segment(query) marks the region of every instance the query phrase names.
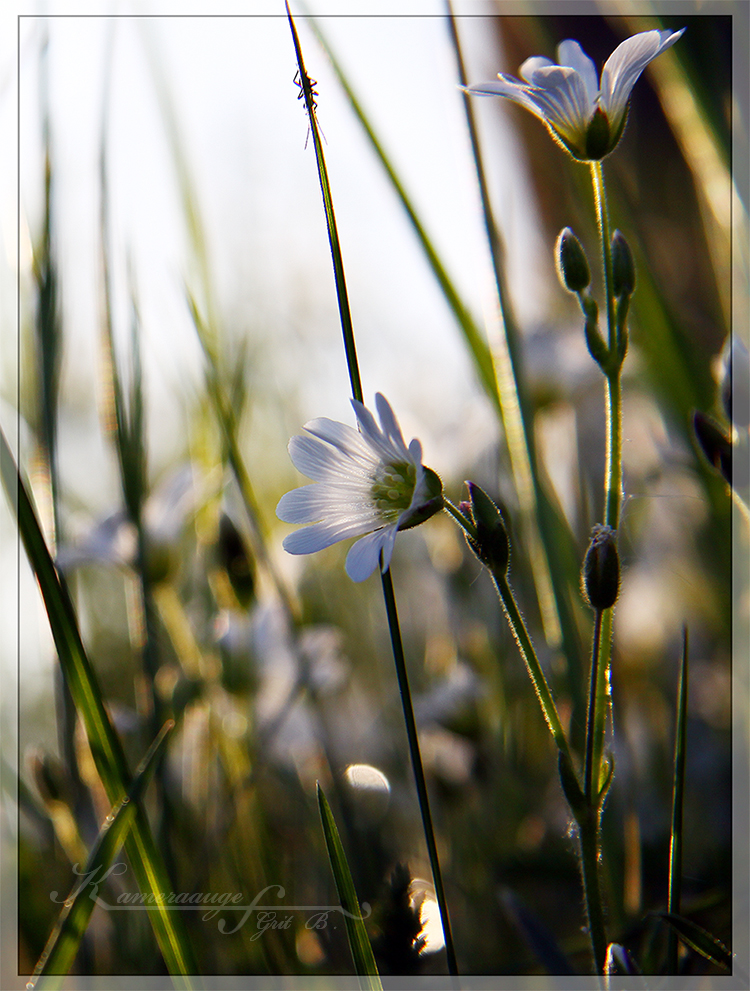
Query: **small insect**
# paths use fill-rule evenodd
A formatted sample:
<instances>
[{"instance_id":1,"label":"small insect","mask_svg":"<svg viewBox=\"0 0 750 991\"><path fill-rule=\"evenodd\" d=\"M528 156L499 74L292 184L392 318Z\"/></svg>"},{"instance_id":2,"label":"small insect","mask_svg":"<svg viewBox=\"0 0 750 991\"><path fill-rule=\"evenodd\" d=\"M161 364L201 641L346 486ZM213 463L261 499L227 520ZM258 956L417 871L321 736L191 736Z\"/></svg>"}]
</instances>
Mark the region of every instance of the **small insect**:
<instances>
[{"instance_id":1,"label":"small insect","mask_svg":"<svg viewBox=\"0 0 750 991\"><path fill-rule=\"evenodd\" d=\"M298 99L304 99L306 87L309 92L310 98L310 110L314 112L317 106L314 98L319 95L316 89L317 81L312 79L305 73L304 80L301 76L300 70L298 69L293 80L299 89ZM307 108L307 100L306 102L306 110Z\"/></svg>"},{"instance_id":2,"label":"small insect","mask_svg":"<svg viewBox=\"0 0 750 991\"><path fill-rule=\"evenodd\" d=\"M306 72L302 75L298 68L293 81L299 89L298 100L304 100L306 112L310 115L314 115L317 108L317 104L314 98L319 95L316 89L317 81L309 77ZM305 144L306 150L310 135L310 124L308 128ZM325 137L316 118L316 125L325 142Z\"/></svg>"}]
</instances>

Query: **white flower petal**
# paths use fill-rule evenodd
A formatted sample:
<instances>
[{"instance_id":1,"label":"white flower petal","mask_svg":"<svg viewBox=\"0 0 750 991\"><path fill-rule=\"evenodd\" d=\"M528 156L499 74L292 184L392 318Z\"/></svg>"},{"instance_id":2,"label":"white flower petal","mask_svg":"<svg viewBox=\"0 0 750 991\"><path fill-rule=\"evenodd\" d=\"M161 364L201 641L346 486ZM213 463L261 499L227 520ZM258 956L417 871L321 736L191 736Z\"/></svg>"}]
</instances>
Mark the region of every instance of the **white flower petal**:
<instances>
[{"instance_id":1,"label":"white flower petal","mask_svg":"<svg viewBox=\"0 0 750 991\"><path fill-rule=\"evenodd\" d=\"M627 39L619 45L608 59L604 66L601 83L601 102L602 108L615 128L625 112L631 92L640 75L650 61L677 41L685 29L676 32L653 30L639 33Z\"/></svg>"},{"instance_id":2,"label":"white flower petal","mask_svg":"<svg viewBox=\"0 0 750 991\"><path fill-rule=\"evenodd\" d=\"M588 111L589 106L585 85L575 69L554 66L540 70L535 76L537 83L531 89L529 95L538 108L537 113L549 124L572 144L577 147L584 145L587 125L591 116Z\"/></svg>"},{"instance_id":3,"label":"white flower petal","mask_svg":"<svg viewBox=\"0 0 750 991\"><path fill-rule=\"evenodd\" d=\"M390 405L382 394L377 393L375 397L376 406L383 430L394 448L408 458L408 451L399 425Z\"/></svg>"},{"instance_id":4,"label":"white flower petal","mask_svg":"<svg viewBox=\"0 0 750 991\"><path fill-rule=\"evenodd\" d=\"M288 449L292 462L299 471L316 482L346 481L358 477L363 480L369 478L379 461L371 452L367 451L356 457L346 454L315 437L296 435L289 441Z\"/></svg>"},{"instance_id":5,"label":"white flower petal","mask_svg":"<svg viewBox=\"0 0 750 991\"><path fill-rule=\"evenodd\" d=\"M590 117L594 112L599 91L599 79L596 66L592 59L585 53L578 42L574 40L565 40L557 47L558 63L562 66L568 66L576 70L584 85L588 107L586 117Z\"/></svg>"},{"instance_id":6,"label":"white flower petal","mask_svg":"<svg viewBox=\"0 0 750 991\"><path fill-rule=\"evenodd\" d=\"M499 73L497 81L493 80L485 83L473 85L467 88L468 92L476 95L497 96L503 96L520 105L542 119L543 115L529 95L529 87L508 76Z\"/></svg>"},{"instance_id":7,"label":"white flower petal","mask_svg":"<svg viewBox=\"0 0 750 991\"><path fill-rule=\"evenodd\" d=\"M361 582L370 576L378 565L381 551L390 537L390 552L387 559L389 564L396 532L395 526L381 529L361 538L350 549L347 555L345 567L348 575L354 582Z\"/></svg>"},{"instance_id":8,"label":"white flower petal","mask_svg":"<svg viewBox=\"0 0 750 991\"><path fill-rule=\"evenodd\" d=\"M553 66L554 64L551 59L543 56L532 56L524 61L519 70L519 74L528 84L534 84L534 73L541 68Z\"/></svg>"},{"instance_id":9,"label":"white flower petal","mask_svg":"<svg viewBox=\"0 0 750 991\"><path fill-rule=\"evenodd\" d=\"M366 442L357 430L345 424L325 418L318 418L305 424L304 429L313 436L333 446L346 455L356 455L366 458L371 457L371 452Z\"/></svg>"},{"instance_id":10,"label":"white flower petal","mask_svg":"<svg viewBox=\"0 0 750 991\"><path fill-rule=\"evenodd\" d=\"M369 497L369 491L356 486L346 489L336 485L314 484L301 487L285 494L278 503L276 511L277 517L284 522L296 524L307 524L326 519L330 522L337 520L344 522L357 519L375 526L379 525L380 518Z\"/></svg>"},{"instance_id":11,"label":"white flower petal","mask_svg":"<svg viewBox=\"0 0 750 991\"><path fill-rule=\"evenodd\" d=\"M323 522L304 527L288 535L281 544L288 553L298 555L314 553L342 540L369 532L372 528L370 523L361 521L345 523L337 521Z\"/></svg>"}]
</instances>

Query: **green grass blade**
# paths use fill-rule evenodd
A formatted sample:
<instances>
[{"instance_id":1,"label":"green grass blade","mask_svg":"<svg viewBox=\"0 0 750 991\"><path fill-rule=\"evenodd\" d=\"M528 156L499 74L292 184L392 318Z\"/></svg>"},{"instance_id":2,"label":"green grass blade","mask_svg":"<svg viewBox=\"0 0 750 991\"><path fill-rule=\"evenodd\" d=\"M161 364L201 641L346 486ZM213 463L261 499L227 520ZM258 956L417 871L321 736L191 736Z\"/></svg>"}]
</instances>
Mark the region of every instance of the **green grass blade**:
<instances>
[{"instance_id":1,"label":"green grass blade","mask_svg":"<svg viewBox=\"0 0 750 991\"><path fill-rule=\"evenodd\" d=\"M670 915L679 916L681 908L682 855L683 841L683 809L686 761L687 712L688 688L688 632L686 627L683 633L683 650L678 687L677 711L675 739L673 791L667 911ZM667 973L678 974L678 956L677 931L672 927L669 933L667 955Z\"/></svg>"},{"instance_id":2,"label":"green grass blade","mask_svg":"<svg viewBox=\"0 0 750 991\"><path fill-rule=\"evenodd\" d=\"M335 283L346 356L353 397L363 403L363 396L347 291L341 251L326 164L316 114L315 94L311 80L306 71L296 28L287 2L286 4L287 15L292 35L299 72L299 84L302 89L314 146L319 177L324 204L329 241L334 270Z\"/></svg>"},{"instance_id":3,"label":"green grass blade","mask_svg":"<svg viewBox=\"0 0 750 991\"><path fill-rule=\"evenodd\" d=\"M82 876L86 879L103 878L114 861L134 820L137 804L142 798L154 767L156 758L175 722L171 720L166 722L139 765L127 795L109 813L92 847ZM49 974L62 975L68 972L75 959L95 904L92 890L87 881L77 885L66 901L27 987L33 988L41 976Z\"/></svg>"},{"instance_id":4,"label":"green grass blade","mask_svg":"<svg viewBox=\"0 0 750 991\"><path fill-rule=\"evenodd\" d=\"M92 755L110 803L115 806L126 796L130 777L122 747L105 708L99 686L82 642L74 609L66 587L61 581L48 550L33 506L4 434L0 429L0 475L18 521L19 532L42 595L61 666L72 696L85 728ZM141 891L157 895L172 889L161 855L155 844L145 812L137 802L134 823L125 845ZM178 913L172 913L157 899L158 911L148 913L169 972L175 974L190 974L198 972L191 946Z\"/></svg>"},{"instance_id":5,"label":"green grass blade","mask_svg":"<svg viewBox=\"0 0 750 991\"><path fill-rule=\"evenodd\" d=\"M667 912L665 913L655 913L667 922L676 932L684 943L692 949L722 969L731 972L732 968L732 953L724 944L705 929L688 919L680 915Z\"/></svg>"},{"instance_id":6,"label":"green grass blade","mask_svg":"<svg viewBox=\"0 0 750 991\"><path fill-rule=\"evenodd\" d=\"M383 991L371 945L365 927L351 874L335 821L328 802L321 787L317 783L317 795L323 831L340 903L343 910L347 933L356 972L360 980L360 988L375 991Z\"/></svg>"}]
</instances>

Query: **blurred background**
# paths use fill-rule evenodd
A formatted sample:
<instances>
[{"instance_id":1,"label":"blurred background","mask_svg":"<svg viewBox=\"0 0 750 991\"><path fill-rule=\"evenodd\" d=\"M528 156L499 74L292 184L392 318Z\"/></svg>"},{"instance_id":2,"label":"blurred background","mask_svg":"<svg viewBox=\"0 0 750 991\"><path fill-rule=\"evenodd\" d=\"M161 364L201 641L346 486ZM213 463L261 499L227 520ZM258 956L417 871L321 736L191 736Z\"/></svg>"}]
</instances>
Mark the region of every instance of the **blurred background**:
<instances>
[{"instance_id":1,"label":"blurred background","mask_svg":"<svg viewBox=\"0 0 750 991\"><path fill-rule=\"evenodd\" d=\"M18 127L18 223L10 200L3 202L1 423L28 477L51 546L74 594L83 636L133 767L166 716L177 721L148 802L176 891L243 891L250 899L268 885L283 885L289 905L336 903L315 800L316 779L331 798L360 898L373 904L372 929L383 973L445 972L379 584L353 585L342 570L347 544L304 559L285 555L275 507L281 494L303 482L285 453L288 438L317 415L353 422L320 189L287 20L275 7L261 16L156 16L23 16L18 23L18 79L6 44L0 79L1 123ZM691 663L683 912L730 946L732 939L732 498L692 434L695 409L747 442L747 420L721 398L733 320L736 383L747 376L747 245L743 191L732 182L732 151L747 148L747 92L733 83L738 5L695 3L680 16L646 16L629 4L567 16L565 4L456 7L456 27L469 83L485 81L575 37L599 67L625 36L654 27L688 28L676 46L652 64L634 89L625 137L605 165L612 224L625 232L638 262L624 398L625 498L620 538L623 573L612 660L614 782L603 819L610 931L654 974L663 961L664 927L647 914L665 909L676 687L683 626L689 626ZM599 292L598 247L588 169L565 156L534 117L498 99L472 101L493 208L503 247L506 301L534 464L557 537L552 579L567 612L562 635L543 622L502 425L419 240L344 91L315 27L348 79L467 310L498 351L497 295L452 37L442 3L403 16L297 17L308 72L314 78L367 403L381 390L456 503L471 477L502 503L512 532L511 580L574 741L580 742L592 620L576 588L591 526L602 517L605 425L602 376L586 350L578 307L557 281L552 248L560 228L571 226L585 246ZM392 565L460 968L465 975L581 972L589 966L574 845L550 739L490 581L447 516L399 536ZM24 558L4 570L3 651L18 660L18 700L4 697L4 727L18 724L17 757L4 829L18 849L20 971L31 973L58 912L49 892L66 891L108 808L61 681L41 602ZM352 969L342 929L310 932L303 921L253 940L252 922L232 936L188 913L187 924L205 974L347 974ZM96 910L76 965L82 974L160 973L163 966L144 912L113 918ZM403 908L420 909L428 943L419 955ZM3 544L14 556L14 522L3 504ZM682 964L686 973L719 973L693 953Z\"/></svg>"}]
</instances>

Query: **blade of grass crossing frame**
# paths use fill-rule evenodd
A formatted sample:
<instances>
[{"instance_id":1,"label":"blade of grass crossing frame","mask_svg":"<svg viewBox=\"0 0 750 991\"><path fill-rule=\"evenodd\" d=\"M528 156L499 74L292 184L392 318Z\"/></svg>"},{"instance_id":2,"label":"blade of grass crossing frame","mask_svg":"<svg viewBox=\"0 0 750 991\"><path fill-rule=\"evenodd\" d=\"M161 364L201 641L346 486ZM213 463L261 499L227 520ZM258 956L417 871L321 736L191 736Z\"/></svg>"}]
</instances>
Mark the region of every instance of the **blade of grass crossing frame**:
<instances>
[{"instance_id":1,"label":"blade of grass crossing frame","mask_svg":"<svg viewBox=\"0 0 750 991\"><path fill-rule=\"evenodd\" d=\"M41 592L61 666L78 712L83 722L94 761L110 802L114 807L126 796L130 777L122 747L105 708L101 692L81 639L74 608L66 588L59 576L50 555L30 498L4 434L0 429L0 474L17 520L22 540ZM153 895L158 910L148 913L169 973L186 975L199 973L192 950L178 913L171 913L157 896L172 889L160 852L155 844L147 817L140 803L135 803L134 823L126 841L126 847L140 890Z\"/></svg>"},{"instance_id":2,"label":"blade of grass crossing frame","mask_svg":"<svg viewBox=\"0 0 750 991\"><path fill-rule=\"evenodd\" d=\"M353 397L363 403L363 397L355 344L339 240L326 165L316 115L315 93L312 82L306 71L296 28L287 2L286 5L287 15L292 34L299 71L299 82L305 102L316 158L327 223L343 337Z\"/></svg>"},{"instance_id":3,"label":"blade of grass crossing frame","mask_svg":"<svg viewBox=\"0 0 750 991\"><path fill-rule=\"evenodd\" d=\"M90 851L82 876L84 881L76 886L66 901L51 935L26 987L32 989L42 975L62 975L68 972L74 961L96 902L88 878L100 884L117 855L134 820L137 804L142 798L154 767L156 758L175 722L169 719L164 725L139 765L127 795L113 808L107 817Z\"/></svg>"},{"instance_id":4,"label":"blade of grass crossing frame","mask_svg":"<svg viewBox=\"0 0 750 991\"><path fill-rule=\"evenodd\" d=\"M719 940L709 932L685 917L667 912L668 913L655 913L670 925L684 942L692 949L722 969L732 972L732 952Z\"/></svg>"},{"instance_id":5,"label":"blade of grass crossing frame","mask_svg":"<svg viewBox=\"0 0 750 991\"><path fill-rule=\"evenodd\" d=\"M319 782L316 787L321 820L327 849L340 903L343 910L347 934L356 972L359 978L361 988L383 991L374 956L364 923L351 874L332 812Z\"/></svg>"},{"instance_id":6,"label":"blade of grass crossing frame","mask_svg":"<svg viewBox=\"0 0 750 991\"><path fill-rule=\"evenodd\" d=\"M678 688L675 740L672 814L670 845L670 855L667 910L670 915L679 916L681 908L682 853L683 841L683 812L686 757L688 678L688 631L686 627L683 631L683 649ZM667 953L667 973L674 975L678 974L678 940L676 927L671 927L668 934Z\"/></svg>"}]
</instances>

